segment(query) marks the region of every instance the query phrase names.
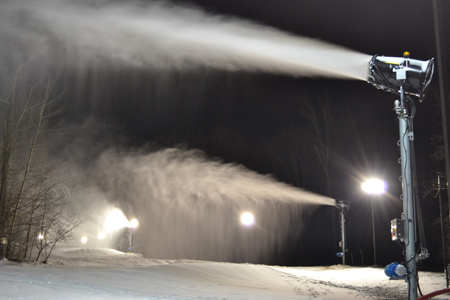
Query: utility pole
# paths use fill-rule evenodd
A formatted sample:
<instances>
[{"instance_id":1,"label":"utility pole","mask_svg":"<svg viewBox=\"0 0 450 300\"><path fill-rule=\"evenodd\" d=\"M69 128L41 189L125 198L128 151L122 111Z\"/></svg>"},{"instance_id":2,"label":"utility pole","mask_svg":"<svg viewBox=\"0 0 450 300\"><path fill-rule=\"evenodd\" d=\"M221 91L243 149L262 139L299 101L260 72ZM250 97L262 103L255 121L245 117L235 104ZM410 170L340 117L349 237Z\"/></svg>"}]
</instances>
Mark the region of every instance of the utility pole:
<instances>
[{"instance_id":1,"label":"utility pole","mask_svg":"<svg viewBox=\"0 0 450 300\"><path fill-rule=\"evenodd\" d=\"M436 49L440 91L441 109L443 134L445 153L446 170L447 178L450 178L450 145L449 147L450 134L449 130L450 126L450 106L448 103L450 96L448 84L448 72L446 58L444 23L443 22L443 6L441 0L433 0L434 21L435 29ZM450 193L448 193L448 200L450 205ZM450 216L450 210L449 212L449 218Z\"/></svg>"},{"instance_id":2,"label":"utility pole","mask_svg":"<svg viewBox=\"0 0 450 300\"><path fill-rule=\"evenodd\" d=\"M439 175L438 176L438 191L439 201L440 213L441 233L442 244L443 254L443 260L445 269L446 281L446 287L449 288L449 279L446 250L445 241L445 232L444 219L442 203L441 190L442 192L441 179Z\"/></svg>"}]
</instances>

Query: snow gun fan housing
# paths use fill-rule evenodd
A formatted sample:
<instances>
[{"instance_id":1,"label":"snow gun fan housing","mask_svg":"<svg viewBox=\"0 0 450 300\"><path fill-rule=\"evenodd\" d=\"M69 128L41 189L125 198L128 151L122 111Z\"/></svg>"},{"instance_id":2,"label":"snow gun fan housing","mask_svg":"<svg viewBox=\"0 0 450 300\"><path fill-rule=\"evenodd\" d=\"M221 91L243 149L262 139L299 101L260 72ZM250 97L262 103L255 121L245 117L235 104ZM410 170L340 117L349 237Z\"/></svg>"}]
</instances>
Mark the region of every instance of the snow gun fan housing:
<instances>
[{"instance_id":1,"label":"snow gun fan housing","mask_svg":"<svg viewBox=\"0 0 450 300\"><path fill-rule=\"evenodd\" d=\"M429 87L433 75L434 67L434 57L426 61L422 61L409 58L409 53L405 52L403 57L391 57L374 55L370 61L368 73L368 82L377 88L382 90L396 94L400 94L400 87L402 86L405 94L413 95L418 97L420 102L424 99Z\"/></svg>"}]
</instances>

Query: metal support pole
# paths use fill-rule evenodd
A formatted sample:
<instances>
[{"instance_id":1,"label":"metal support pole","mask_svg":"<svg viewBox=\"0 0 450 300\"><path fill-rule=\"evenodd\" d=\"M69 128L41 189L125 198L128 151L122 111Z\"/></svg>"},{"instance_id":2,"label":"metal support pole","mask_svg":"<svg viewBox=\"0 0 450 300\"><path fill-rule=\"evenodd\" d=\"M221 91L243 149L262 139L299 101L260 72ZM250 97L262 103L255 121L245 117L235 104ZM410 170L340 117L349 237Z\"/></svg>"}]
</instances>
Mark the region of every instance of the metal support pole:
<instances>
[{"instance_id":1,"label":"metal support pole","mask_svg":"<svg viewBox=\"0 0 450 300\"><path fill-rule=\"evenodd\" d=\"M245 263L248 263L248 233L246 229L244 233L245 243Z\"/></svg>"},{"instance_id":2,"label":"metal support pole","mask_svg":"<svg viewBox=\"0 0 450 300\"><path fill-rule=\"evenodd\" d=\"M443 257L444 264L446 277L446 287L449 288L449 280L448 276L447 259L446 255L445 238L445 232L444 221L442 204L441 189L441 180L439 174L438 176L438 190L439 200L440 212L441 232L442 241Z\"/></svg>"},{"instance_id":3,"label":"metal support pole","mask_svg":"<svg viewBox=\"0 0 450 300\"><path fill-rule=\"evenodd\" d=\"M374 199L375 198L371 197L372 218L373 240L373 244L374 260L374 264L372 265L376 266L377 265L376 256L376 244L375 231L374 214Z\"/></svg>"},{"instance_id":4,"label":"metal support pole","mask_svg":"<svg viewBox=\"0 0 450 300\"><path fill-rule=\"evenodd\" d=\"M343 254L342 259L342 264L345 265L346 265L345 257L346 255L346 245L345 226L345 214L344 207L342 207L340 212L341 226L341 233L342 239L341 250Z\"/></svg>"},{"instance_id":5,"label":"metal support pole","mask_svg":"<svg viewBox=\"0 0 450 300\"><path fill-rule=\"evenodd\" d=\"M444 15L445 11L443 7L443 0L433 0L433 6L435 29L435 33L437 57L437 61L439 77L441 109L445 154L445 158L447 178L450 178L450 126L450 107L448 102L450 98L450 93L448 85L449 78L446 58L447 52L445 48L446 43L445 38ZM450 193L448 193L448 201L450 205ZM450 209L449 211L449 218L450 216Z\"/></svg>"},{"instance_id":6,"label":"metal support pole","mask_svg":"<svg viewBox=\"0 0 450 300\"><path fill-rule=\"evenodd\" d=\"M346 265L345 254L346 256L347 249L346 244L345 225L345 209L347 209L348 210L350 206L348 202L347 203L343 201L339 201L339 203L335 206L340 209L340 213L341 233L341 244L340 242L341 249L341 253L342 261L343 265ZM339 257L339 252L338 255Z\"/></svg>"},{"instance_id":7,"label":"metal support pole","mask_svg":"<svg viewBox=\"0 0 450 300\"><path fill-rule=\"evenodd\" d=\"M8 241L7 237L5 236L0 236L0 260L6 256L6 248ZM1 234L1 230L0 232Z\"/></svg>"},{"instance_id":8,"label":"metal support pole","mask_svg":"<svg viewBox=\"0 0 450 300\"><path fill-rule=\"evenodd\" d=\"M411 162L410 141L413 137L412 132L409 127L409 116L405 105L403 88L400 86L400 101L396 100L394 109L398 115L399 125L399 133L400 139L399 143L401 155L402 192L403 194L403 216L405 228L405 258L407 270L408 292L408 300L416 300L418 296L417 286L418 282L417 277L417 269L415 253L415 237L414 214L414 203L412 179L411 168Z\"/></svg>"},{"instance_id":9,"label":"metal support pole","mask_svg":"<svg viewBox=\"0 0 450 300\"><path fill-rule=\"evenodd\" d=\"M128 246L129 252L132 252L132 230L130 227L129 232L129 248Z\"/></svg>"}]
</instances>

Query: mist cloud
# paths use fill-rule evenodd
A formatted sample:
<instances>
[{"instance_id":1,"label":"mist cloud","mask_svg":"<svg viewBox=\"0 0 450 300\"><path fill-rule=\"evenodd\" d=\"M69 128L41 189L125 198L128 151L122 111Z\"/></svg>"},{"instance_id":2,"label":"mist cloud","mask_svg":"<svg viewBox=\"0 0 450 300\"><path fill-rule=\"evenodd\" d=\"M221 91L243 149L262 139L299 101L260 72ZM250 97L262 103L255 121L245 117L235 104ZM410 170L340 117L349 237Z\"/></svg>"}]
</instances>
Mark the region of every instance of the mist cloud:
<instances>
[{"instance_id":1,"label":"mist cloud","mask_svg":"<svg viewBox=\"0 0 450 300\"><path fill-rule=\"evenodd\" d=\"M247 242L251 245L250 251L253 262L266 262L274 251L283 247L288 240L286 236L299 235L302 231L302 223L319 205L334 205L335 201L330 198L315 194L278 182L269 176L264 176L249 170L242 166L209 159L202 152L170 148L145 153L141 150L123 152L111 149L102 153L95 162L87 166L78 165L81 169L77 187L72 192L74 201L78 202L84 215L89 215L89 222L80 233L95 237L103 222L107 212L113 207L119 207L123 209L128 219L137 217L140 223L141 237L140 244L144 246L144 254L149 257L170 258L188 258L227 261L244 260L242 243ZM255 228L243 228L239 220L241 213L249 211L255 214L256 224ZM245 241L248 237L246 231L251 231L251 241Z\"/></svg>"},{"instance_id":2,"label":"mist cloud","mask_svg":"<svg viewBox=\"0 0 450 300\"><path fill-rule=\"evenodd\" d=\"M140 68L173 69L188 69L200 66L229 70L257 71L298 76L320 76L363 80L367 80L367 67L370 56L317 40L295 36L273 28L234 18L212 15L196 8L174 5L169 2L153 1L147 3L131 1L120 3L108 1L26 0L22 1L8 1L0 5L0 22L2 46L6 43L21 44L15 50L28 57L38 53L51 63L58 61L71 64L75 68L105 63L112 64L123 64Z\"/></svg>"}]
</instances>

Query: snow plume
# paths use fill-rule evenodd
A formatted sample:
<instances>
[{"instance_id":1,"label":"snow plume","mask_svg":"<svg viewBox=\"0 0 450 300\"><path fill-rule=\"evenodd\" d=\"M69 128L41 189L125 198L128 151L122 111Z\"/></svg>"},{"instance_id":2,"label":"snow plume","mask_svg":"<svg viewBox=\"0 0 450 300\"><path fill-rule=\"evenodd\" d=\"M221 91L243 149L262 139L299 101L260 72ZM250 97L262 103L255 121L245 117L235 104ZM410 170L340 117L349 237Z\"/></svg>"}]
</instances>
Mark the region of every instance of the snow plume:
<instances>
[{"instance_id":1,"label":"snow plume","mask_svg":"<svg viewBox=\"0 0 450 300\"><path fill-rule=\"evenodd\" d=\"M0 39L3 48L11 46L14 56L30 57L39 54L50 63L62 63L78 70L84 66L118 65L123 64L128 67L183 70L199 66L229 70L258 71L296 76L319 76L350 79L367 80L367 67L371 56L363 54L317 40L296 36L273 28L234 18L212 15L196 8L182 6L160 1L139 2L135 1L101 1L39 0L3 0L0 6Z\"/></svg>"},{"instance_id":2,"label":"snow plume","mask_svg":"<svg viewBox=\"0 0 450 300\"><path fill-rule=\"evenodd\" d=\"M254 201L258 199L275 199L279 201L327 205L334 205L334 199L302 190L277 181L268 176L263 176L249 170L242 166L233 164L224 164L219 161L212 161L207 159L197 151L187 151L173 148L159 151L149 154L126 155L122 157L112 152L108 152L102 155L98 163L101 167L113 168L105 174L103 182L113 189L118 180L112 175L107 175L119 171L122 175L127 174L126 178L128 189L134 183L139 182L141 186L147 186L151 189L146 194L162 201L171 201L176 200L180 205L184 202L198 198L210 199L211 202L222 202L221 198L217 199L216 195L223 195L237 201Z\"/></svg>"},{"instance_id":3,"label":"snow plume","mask_svg":"<svg viewBox=\"0 0 450 300\"><path fill-rule=\"evenodd\" d=\"M107 150L89 167L80 172L79 187L72 192L73 198L77 199L86 213L91 213L91 221L114 205L122 208L128 219L136 217L140 224L134 236L140 252L149 257L160 258L186 258L237 262L242 261L270 263L270 255L282 248L289 239L300 235L302 220L310 215L318 205L335 205L333 199L308 192L277 181L268 176L263 176L238 165L208 159L199 151L190 151L171 148L146 153L139 151L125 153L120 151ZM252 212L255 217L255 224L252 228L241 225L240 218L243 212ZM92 232L89 236L95 236L97 232ZM90 229L98 230L94 225Z\"/></svg>"}]
</instances>

